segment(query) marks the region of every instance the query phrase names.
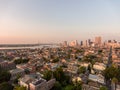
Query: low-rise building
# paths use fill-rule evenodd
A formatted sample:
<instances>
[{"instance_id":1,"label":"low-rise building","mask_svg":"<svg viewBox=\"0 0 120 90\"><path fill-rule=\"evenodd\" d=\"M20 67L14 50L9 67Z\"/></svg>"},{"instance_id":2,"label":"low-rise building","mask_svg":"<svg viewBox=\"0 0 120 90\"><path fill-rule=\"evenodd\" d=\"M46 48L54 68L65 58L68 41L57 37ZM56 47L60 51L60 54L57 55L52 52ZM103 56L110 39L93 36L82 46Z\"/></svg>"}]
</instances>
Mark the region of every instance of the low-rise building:
<instances>
[{"instance_id":1,"label":"low-rise building","mask_svg":"<svg viewBox=\"0 0 120 90\"><path fill-rule=\"evenodd\" d=\"M18 77L24 76L25 74L24 70L20 69L14 69L9 71L11 75L11 80L13 80L17 78Z\"/></svg>"},{"instance_id":2,"label":"low-rise building","mask_svg":"<svg viewBox=\"0 0 120 90\"><path fill-rule=\"evenodd\" d=\"M94 69L97 70L101 71L105 70L106 66L105 64L101 63L95 63L93 66Z\"/></svg>"},{"instance_id":3,"label":"low-rise building","mask_svg":"<svg viewBox=\"0 0 120 90\"><path fill-rule=\"evenodd\" d=\"M67 71L73 74L76 74L78 70L77 64L76 66L74 63L70 63L66 66L68 66Z\"/></svg>"},{"instance_id":4,"label":"low-rise building","mask_svg":"<svg viewBox=\"0 0 120 90\"><path fill-rule=\"evenodd\" d=\"M29 74L31 75L26 75L22 78L19 79L19 83L22 87L23 86L27 88L27 90L50 90L54 85L56 81L55 79L52 79L47 82L45 79L41 78L40 74Z\"/></svg>"},{"instance_id":5,"label":"low-rise building","mask_svg":"<svg viewBox=\"0 0 120 90\"><path fill-rule=\"evenodd\" d=\"M17 68L16 67L16 65L12 62L4 60L0 60L0 67L5 70L9 70Z\"/></svg>"},{"instance_id":6,"label":"low-rise building","mask_svg":"<svg viewBox=\"0 0 120 90\"><path fill-rule=\"evenodd\" d=\"M37 79L36 79L30 83L29 82L30 90L48 90L47 83L48 82L44 79L41 78Z\"/></svg>"},{"instance_id":7,"label":"low-rise building","mask_svg":"<svg viewBox=\"0 0 120 90\"><path fill-rule=\"evenodd\" d=\"M92 81L88 82L88 84L83 84L82 86L82 90L100 90L101 84L94 82L90 82Z\"/></svg>"},{"instance_id":8,"label":"low-rise building","mask_svg":"<svg viewBox=\"0 0 120 90\"><path fill-rule=\"evenodd\" d=\"M105 81L104 76L100 75L95 75L89 74L89 75L88 79L95 82L103 84L105 84Z\"/></svg>"}]
</instances>

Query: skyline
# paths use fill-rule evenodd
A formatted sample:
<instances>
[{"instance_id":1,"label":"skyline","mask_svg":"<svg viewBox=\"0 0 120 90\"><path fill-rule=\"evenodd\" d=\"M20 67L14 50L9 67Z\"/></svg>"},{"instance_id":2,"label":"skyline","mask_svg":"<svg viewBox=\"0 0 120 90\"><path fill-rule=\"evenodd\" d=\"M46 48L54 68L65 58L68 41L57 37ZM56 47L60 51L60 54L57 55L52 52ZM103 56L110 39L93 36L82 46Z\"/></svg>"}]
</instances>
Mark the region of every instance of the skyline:
<instances>
[{"instance_id":1,"label":"skyline","mask_svg":"<svg viewBox=\"0 0 120 90\"><path fill-rule=\"evenodd\" d=\"M87 1L79 0L74 1L72 0L62 0L58 1L54 0L50 1L51 0L40 0L42 1L36 0L7 0L1 0L0 3L0 43L5 43L9 44L10 43L27 43L48 42L58 42L76 40L81 40L92 39L97 36L101 36L104 40L111 39L119 40L120 42L120 35L119 37L120 31L120 25L119 27L120 21L120 1L118 0L105 0L107 1L101 0L85 0Z\"/></svg>"}]
</instances>

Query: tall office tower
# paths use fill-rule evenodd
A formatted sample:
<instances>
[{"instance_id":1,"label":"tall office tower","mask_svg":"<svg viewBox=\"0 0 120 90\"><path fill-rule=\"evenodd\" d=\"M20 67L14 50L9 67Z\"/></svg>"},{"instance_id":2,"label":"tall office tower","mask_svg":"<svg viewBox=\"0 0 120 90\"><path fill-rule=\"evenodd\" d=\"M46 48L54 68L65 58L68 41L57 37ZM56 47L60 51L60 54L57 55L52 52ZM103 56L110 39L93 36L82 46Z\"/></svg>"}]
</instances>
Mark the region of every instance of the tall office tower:
<instances>
[{"instance_id":1,"label":"tall office tower","mask_svg":"<svg viewBox=\"0 0 120 90\"><path fill-rule=\"evenodd\" d=\"M83 46L83 41L81 41L80 44L80 46Z\"/></svg>"},{"instance_id":2,"label":"tall office tower","mask_svg":"<svg viewBox=\"0 0 120 90\"><path fill-rule=\"evenodd\" d=\"M78 46L78 44L77 40L70 42L70 46Z\"/></svg>"},{"instance_id":3,"label":"tall office tower","mask_svg":"<svg viewBox=\"0 0 120 90\"><path fill-rule=\"evenodd\" d=\"M77 40L73 41L75 42L75 46L78 46L78 41Z\"/></svg>"},{"instance_id":4,"label":"tall office tower","mask_svg":"<svg viewBox=\"0 0 120 90\"><path fill-rule=\"evenodd\" d=\"M63 44L64 47L67 47L68 46L67 41L64 41Z\"/></svg>"},{"instance_id":5,"label":"tall office tower","mask_svg":"<svg viewBox=\"0 0 120 90\"><path fill-rule=\"evenodd\" d=\"M95 37L95 44L99 46L102 44L101 37L99 36L100 37Z\"/></svg>"},{"instance_id":6,"label":"tall office tower","mask_svg":"<svg viewBox=\"0 0 120 90\"><path fill-rule=\"evenodd\" d=\"M91 39L88 39L88 46L91 46Z\"/></svg>"},{"instance_id":7,"label":"tall office tower","mask_svg":"<svg viewBox=\"0 0 120 90\"><path fill-rule=\"evenodd\" d=\"M83 46L86 47L88 46L88 43L86 39L83 43Z\"/></svg>"}]
</instances>

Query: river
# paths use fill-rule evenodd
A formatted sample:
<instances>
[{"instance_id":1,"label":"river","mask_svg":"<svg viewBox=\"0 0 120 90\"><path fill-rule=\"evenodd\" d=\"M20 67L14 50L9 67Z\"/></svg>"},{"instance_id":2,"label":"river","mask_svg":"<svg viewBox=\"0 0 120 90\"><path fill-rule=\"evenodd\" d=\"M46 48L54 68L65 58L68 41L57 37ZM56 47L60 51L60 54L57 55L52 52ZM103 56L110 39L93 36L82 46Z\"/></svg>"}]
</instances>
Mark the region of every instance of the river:
<instances>
[{"instance_id":1,"label":"river","mask_svg":"<svg viewBox=\"0 0 120 90\"><path fill-rule=\"evenodd\" d=\"M38 46L34 46L22 47L0 47L0 49L37 49L35 48L40 49L44 47L55 48L59 47L60 46L54 45L40 45Z\"/></svg>"}]
</instances>

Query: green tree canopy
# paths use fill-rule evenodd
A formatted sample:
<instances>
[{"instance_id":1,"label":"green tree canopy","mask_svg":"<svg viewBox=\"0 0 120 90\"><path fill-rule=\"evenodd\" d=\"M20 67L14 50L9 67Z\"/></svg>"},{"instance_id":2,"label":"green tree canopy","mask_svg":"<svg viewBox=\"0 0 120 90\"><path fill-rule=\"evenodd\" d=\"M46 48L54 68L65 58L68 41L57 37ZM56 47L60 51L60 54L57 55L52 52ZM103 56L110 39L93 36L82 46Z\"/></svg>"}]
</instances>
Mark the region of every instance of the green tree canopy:
<instances>
[{"instance_id":1,"label":"green tree canopy","mask_svg":"<svg viewBox=\"0 0 120 90\"><path fill-rule=\"evenodd\" d=\"M53 59L52 63L54 63L59 62L59 58L54 58L56 59Z\"/></svg>"},{"instance_id":2,"label":"green tree canopy","mask_svg":"<svg viewBox=\"0 0 120 90\"><path fill-rule=\"evenodd\" d=\"M69 84L70 80L70 77L64 73L62 67L60 67L56 69L53 73L54 78L61 83L62 86L67 86L65 85Z\"/></svg>"},{"instance_id":3,"label":"green tree canopy","mask_svg":"<svg viewBox=\"0 0 120 90\"><path fill-rule=\"evenodd\" d=\"M112 83L117 83L118 81L118 79L114 77L113 79L112 77Z\"/></svg>"},{"instance_id":4,"label":"green tree canopy","mask_svg":"<svg viewBox=\"0 0 120 90\"><path fill-rule=\"evenodd\" d=\"M92 66L88 65L88 70L91 74L91 67Z\"/></svg>"},{"instance_id":5,"label":"green tree canopy","mask_svg":"<svg viewBox=\"0 0 120 90\"><path fill-rule=\"evenodd\" d=\"M4 82L0 84L0 90L13 90L13 86L10 84L6 82Z\"/></svg>"},{"instance_id":6,"label":"green tree canopy","mask_svg":"<svg viewBox=\"0 0 120 90\"><path fill-rule=\"evenodd\" d=\"M107 87L103 86L99 88L101 89L99 90L108 90Z\"/></svg>"},{"instance_id":7,"label":"green tree canopy","mask_svg":"<svg viewBox=\"0 0 120 90\"><path fill-rule=\"evenodd\" d=\"M90 54L83 57L83 59L84 61L89 62L93 65L95 62L97 58L97 56L92 54Z\"/></svg>"},{"instance_id":8,"label":"green tree canopy","mask_svg":"<svg viewBox=\"0 0 120 90\"><path fill-rule=\"evenodd\" d=\"M112 66L110 67L105 69L103 73L105 77L106 80L111 80L109 79L115 78L119 79L119 76L120 72L118 68Z\"/></svg>"},{"instance_id":9,"label":"green tree canopy","mask_svg":"<svg viewBox=\"0 0 120 90\"><path fill-rule=\"evenodd\" d=\"M78 71L79 75L81 73L85 73L86 71L86 67L82 66L80 67L79 67Z\"/></svg>"},{"instance_id":10,"label":"green tree canopy","mask_svg":"<svg viewBox=\"0 0 120 90\"><path fill-rule=\"evenodd\" d=\"M100 49L98 50L98 54L100 54L104 51L101 49Z\"/></svg>"},{"instance_id":11,"label":"green tree canopy","mask_svg":"<svg viewBox=\"0 0 120 90\"><path fill-rule=\"evenodd\" d=\"M58 68L53 72L54 76L56 79L56 80L61 82L65 79L65 75L62 68L60 67Z\"/></svg>"},{"instance_id":12,"label":"green tree canopy","mask_svg":"<svg viewBox=\"0 0 120 90\"><path fill-rule=\"evenodd\" d=\"M11 74L9 72L5 71L1 71L0 74L0 83L9 81L11 76Z\"/></svg>"},{"instance_id":13,"label":"green tree canopy","mask_svg":"<svg viewBox=\"0 0 120 90\"><path fill-rule=\"evenodd\" d=\"M74 90L74 86L73 85L70 85L66 86L64 90Z\"/></svg>"},{"instance_id":14,"label":"green tree canopy","mask_svg":"<svg viewBox=\"0 0 120 90\"><path fill-rule=\"evenodd\" d=\"M80 82L77 82L75 86L74 85L74 90L82 90L82 86Z\"/></svg>"},{"instance_id":15,"label":"green tree canopy","mask_svg":"<svg viewBox=\"0 0 120 90\"><path fill-rule=\"evenodd\" d=\"M52 75L52 71L48 70L43 73L43 78L47 80L48 81L51 79Z\"/></svg>"},{"instance_id":16,"label":"green tree canopy","mask_svg":"<svg viewBox=\"0 0 120 90\"><path fill-rule=\"evenodd\" d=\"M15 86L14 90L26 90L26 87L22 86Z\"/></svg>"},{"instance_id":17,"label":"green tree canopy","mask_svg":"<svg viewBox=\"0 0 120 90\"><path fill-rule=\"evenodd\" d=\"M54 87L50 90L62 90L62 87L60 83L58 82L57 81L54 85Z\"/></svg>"},{"instance_id":18,"label":"green tree canopy","mask_svg":"<svg viewBox=\"0 0 120 90\"><path fill-rule=\"evenodd\" d=\"M113 79L112 77L112 82L115 86L114 85L115 89L116 90L116 86L117 88L116 83L118 83L118 79L114 77Z\"/></svg>"},{"instance_id":19,"label":"green tree canopy","mask_svg":"<svg viewBox=\"0 0 120 90\"><path fill-rule=\"evenodd\" d=\"M16 64L26 63L30 60L28 59L16 59L18 60L14 60L15 65Z\"/></svg>"}]
</instances>

